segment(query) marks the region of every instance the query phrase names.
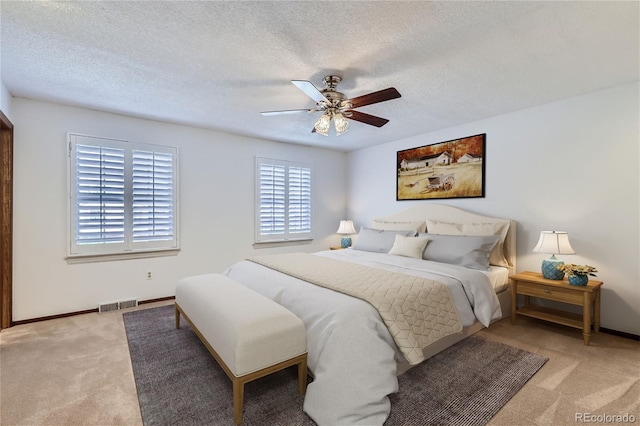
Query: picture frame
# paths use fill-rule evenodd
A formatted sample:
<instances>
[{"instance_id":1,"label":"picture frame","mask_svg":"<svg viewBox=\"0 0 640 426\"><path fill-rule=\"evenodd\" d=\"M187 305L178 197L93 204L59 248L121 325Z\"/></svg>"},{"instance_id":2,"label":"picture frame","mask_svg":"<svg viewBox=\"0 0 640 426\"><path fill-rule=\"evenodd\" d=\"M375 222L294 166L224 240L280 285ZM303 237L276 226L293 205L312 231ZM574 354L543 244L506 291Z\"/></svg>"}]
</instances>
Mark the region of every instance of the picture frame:
<instances>
[{"instance_id":1,"label":"picture frame","mask_svg":"<svg viewBox=\"0 0 640 426\"><path fill-rule=\"evenodd\" d=\"M475 135L403 150L397 151L396 166L397 175L396 184L396 201L413 200L466 198L481 198L485 196L486 133Z\"/></svg>"}]
</instances>

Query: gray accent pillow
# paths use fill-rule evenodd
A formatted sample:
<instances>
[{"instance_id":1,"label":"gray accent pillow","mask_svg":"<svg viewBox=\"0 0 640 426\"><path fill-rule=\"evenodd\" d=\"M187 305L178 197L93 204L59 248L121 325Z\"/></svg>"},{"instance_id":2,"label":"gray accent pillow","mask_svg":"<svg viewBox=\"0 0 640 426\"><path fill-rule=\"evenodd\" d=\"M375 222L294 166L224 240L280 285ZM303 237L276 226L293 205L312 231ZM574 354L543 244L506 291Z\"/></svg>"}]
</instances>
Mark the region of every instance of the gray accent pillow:
<instances>
[{"instance_id":1,"label":"gray accent pillow","mask_svg":"<svg viewBox=\"0 0 640 426\"><path fill-rule=\"evenodd\" d=\"M473 269L484 270L489 270L489 257L494 247L500 239L499 235L476 236L452 235L443 235L427 233L421 233L420 236L425 236L429 238L427 245L423 254L423 259L439 262L457 265Z\"/></svg>"},{"instance_id":2,"label":"gray accent pillow","mask_svg":"<svg viewBox=\"0 0 640 426\"><path fill-rule=\"evenodd\" d=\"M356 240L351 249L381 253L388 253L394 245L396 235L408 236L412 237L416 235L416 231L401 231L381 230L364 227L361 227L361 229Z\"/></svg>"}]
</instances>

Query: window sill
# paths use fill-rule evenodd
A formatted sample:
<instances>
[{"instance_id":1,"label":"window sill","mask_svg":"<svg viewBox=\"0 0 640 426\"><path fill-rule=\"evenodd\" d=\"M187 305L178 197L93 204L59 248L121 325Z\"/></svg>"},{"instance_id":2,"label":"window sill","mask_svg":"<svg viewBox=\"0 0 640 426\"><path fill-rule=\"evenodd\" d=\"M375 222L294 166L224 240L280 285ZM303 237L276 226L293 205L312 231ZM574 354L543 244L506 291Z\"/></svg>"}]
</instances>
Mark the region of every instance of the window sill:
<instances>
[{"instance_id":1,"label":"window sill","mask_svg":"<svg viewBox=\"0 0 640 426\"><path fill-rule=\"evenodd\" d=\"M268 241L254 242L254 248L261 248L278 247L288 245L307 245L313 243L313 238L303 238L305 239L300 239L278 240Z\"/></svg>"},{"instance_id":2,"label":"window sill","mask_svg":"<svg viewBox=\"0 0 640 426\"><path fill-rule=\"evenodd\" d=\"M162 249L164 250L145 251L125 253L107 254L83 255L70 255L66 257L67 264L76 264L102 262L115 261L134 259L149 258L171 256L176 256L180 251L180 249Z\"/></svg>"}]
</instances>

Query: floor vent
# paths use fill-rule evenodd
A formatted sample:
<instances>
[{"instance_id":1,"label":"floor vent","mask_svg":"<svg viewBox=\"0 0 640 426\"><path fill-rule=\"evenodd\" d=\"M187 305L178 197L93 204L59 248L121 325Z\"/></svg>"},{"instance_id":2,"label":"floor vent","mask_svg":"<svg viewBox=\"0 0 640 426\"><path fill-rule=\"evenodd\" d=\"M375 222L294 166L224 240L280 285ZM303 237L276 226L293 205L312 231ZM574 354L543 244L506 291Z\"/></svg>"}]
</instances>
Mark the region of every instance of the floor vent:
<instances>
[{"instance_id":1,"label":"floor vent","mask_svg":"<svg viewBox=\"0 0 640 426\"><path fill-rule=\"evenodd\" d=\"M119 309L122 309L136 307L138 306L138 303L136 299L133 299L129 300L121 301L117 304L119 304Z\"/></svg>"},{"instance_id":2,"label":"floor vent","mask_svg":"<svg viewBox=\"0 0 640 426\"><path fill-rule=\"evenodd\" d=\"M111 311L120 309L119 308L119 303L117 302L114 302L110 303L103 303L99 304L98 309L100 313L105 312Z\"/></svg>"},{"instance_id":3,"label":"floor vent","mask_svg":"<svg viewBox=\"0 0 640 426\"><path fill-rule=\"evenodd\" d=\"M134 307L138 306L138 303L136 299L129 299L131 300L116 301L118 302L100 303L98 306L98 310L100 313L105 312L122 309Z\"/></svg>"}]
</instances>

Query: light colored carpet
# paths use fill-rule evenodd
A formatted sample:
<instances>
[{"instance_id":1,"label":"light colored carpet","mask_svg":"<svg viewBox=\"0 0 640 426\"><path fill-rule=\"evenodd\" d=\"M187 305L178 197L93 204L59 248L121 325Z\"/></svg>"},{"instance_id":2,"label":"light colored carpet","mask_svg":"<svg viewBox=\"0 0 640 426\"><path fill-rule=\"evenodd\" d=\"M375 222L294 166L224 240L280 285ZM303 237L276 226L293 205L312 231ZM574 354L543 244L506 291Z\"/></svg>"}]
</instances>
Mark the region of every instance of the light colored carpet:
<instances>
[{"instance_id":1,"label":"light colored carpet","mask_svg":"<svg viewBox=\"0 0 640 426\"><path fill-rule=\"evenodd\" d=\"M100 314L95 313L12 327L0 332L0 425L142 425L122 314L130 310ZM592 346L584 346L580 330L519 317L517 325L511 326L507 318L480 332L481 336L548 357L549 361L536 374L489 422L489 426L514 425L576 425L575 413L583 413L615 415L629 413L640 423L640 342L601 333L592 336ZM136 310L173 303L146 304Z\"/></svg>"}]
</instances>

